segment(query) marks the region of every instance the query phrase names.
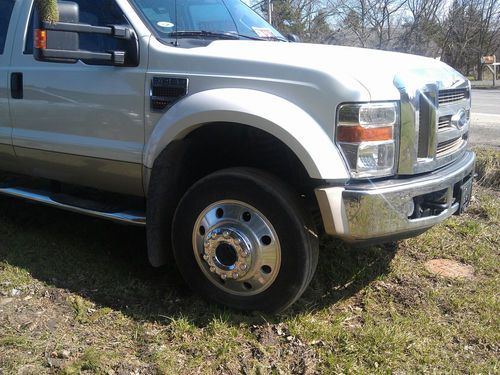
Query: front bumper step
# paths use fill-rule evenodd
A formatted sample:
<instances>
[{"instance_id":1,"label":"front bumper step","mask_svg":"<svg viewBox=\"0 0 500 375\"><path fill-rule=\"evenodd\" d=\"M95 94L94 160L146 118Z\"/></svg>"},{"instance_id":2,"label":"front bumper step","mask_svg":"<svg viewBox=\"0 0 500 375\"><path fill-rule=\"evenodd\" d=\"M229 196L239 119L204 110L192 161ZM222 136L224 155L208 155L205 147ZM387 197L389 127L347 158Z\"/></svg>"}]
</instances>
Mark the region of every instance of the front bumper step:
<instances>
[{"instance_id":1,"label":"front bumper step","mask_svg":"<svg viewBox=\"0 0 500 375\"><path fill-rule=\"evenodd\" d=\"M321 213L326 233L339 237L349 242L375 242L382 239L387 240L405 238L421 232L444 220L459 210L459 194L462 183L473 177L475 160L475 154L471 151L466 151L460 159L444 168L416 177L375 182L365 182L340 187L334 186L320 187L315 190ZM424 199L435 195L441 196L440 207L419 215L414 212Z\"/></svg>"}]
</instances>

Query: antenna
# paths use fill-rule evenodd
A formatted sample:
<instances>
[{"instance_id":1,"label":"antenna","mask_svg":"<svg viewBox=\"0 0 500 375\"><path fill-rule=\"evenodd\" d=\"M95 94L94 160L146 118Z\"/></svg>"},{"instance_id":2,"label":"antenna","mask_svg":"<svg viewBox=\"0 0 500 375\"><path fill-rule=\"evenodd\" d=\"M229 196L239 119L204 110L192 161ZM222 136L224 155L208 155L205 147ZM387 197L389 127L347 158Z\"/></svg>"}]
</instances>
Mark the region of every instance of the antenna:
<instances>
[{"instance_id":1,"label":"antenna","mask_svg":"<svg viewBox=\"0 0 500 375\"><path fill-rule=\"evenodd\" d=\"M177 0L174 0L175 14L175 41L174 46L178 47L178 13L177 9L178 7Z\"/></svg>"}]
</instances>

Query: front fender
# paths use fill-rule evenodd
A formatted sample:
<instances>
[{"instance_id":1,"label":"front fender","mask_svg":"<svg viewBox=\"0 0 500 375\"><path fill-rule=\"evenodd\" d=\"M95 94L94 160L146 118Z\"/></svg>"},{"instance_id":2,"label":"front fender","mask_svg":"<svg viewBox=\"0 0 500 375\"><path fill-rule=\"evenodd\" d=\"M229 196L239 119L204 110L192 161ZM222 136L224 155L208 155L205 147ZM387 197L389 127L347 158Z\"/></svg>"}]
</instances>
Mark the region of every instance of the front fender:
<instances>
[{"instance_id":1,"label":"front fender","mask_svg":"<svg viewBox=\"0 0 500 375\"><path fill-rule=\"evenodd\" d=\"M293 103L271 94L254 90L226 88L203 91L188 96L178 102L166 112L156 125L146 145L144 155L144 164L146 168L151 169L155 160L161 152L170 142L183 138L192 131L208 123L222 122L237 123L258 128L271 134L282 141L293 151L304 166L311 178L344 181L349 178L345 165L336 147L324 129L307 113Z\"/></svg>"}]
</instances>

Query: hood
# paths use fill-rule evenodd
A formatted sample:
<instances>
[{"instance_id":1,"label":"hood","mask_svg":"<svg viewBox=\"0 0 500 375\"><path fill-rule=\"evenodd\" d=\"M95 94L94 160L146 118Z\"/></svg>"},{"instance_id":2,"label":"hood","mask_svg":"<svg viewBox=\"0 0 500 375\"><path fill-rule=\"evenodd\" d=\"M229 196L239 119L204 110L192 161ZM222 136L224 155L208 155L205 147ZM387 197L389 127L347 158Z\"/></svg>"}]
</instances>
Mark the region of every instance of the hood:
<instances>
[{"instance_id":1,"label":"hood","mask_svg":"<svg viewBox=\"0 0 500 375\"><path fill-rule=\"evenodd\" d=\"M348 77L365 87L369 93L371 100L394 100L399 99L399 90L411 86L422 87L427 84L436 83L439 88L448 88L461 86L467 81L464 77L449 66L437 60L415 55L352 47L298 43L242 41L216 41L202 48L195 48L191 51L198 50L203 54L232 59L260 62L264 61L268 64L295 68L300 67L306 70L313 70L332 76L338 81L345 82Z\"/></svg>"}]
</instances>

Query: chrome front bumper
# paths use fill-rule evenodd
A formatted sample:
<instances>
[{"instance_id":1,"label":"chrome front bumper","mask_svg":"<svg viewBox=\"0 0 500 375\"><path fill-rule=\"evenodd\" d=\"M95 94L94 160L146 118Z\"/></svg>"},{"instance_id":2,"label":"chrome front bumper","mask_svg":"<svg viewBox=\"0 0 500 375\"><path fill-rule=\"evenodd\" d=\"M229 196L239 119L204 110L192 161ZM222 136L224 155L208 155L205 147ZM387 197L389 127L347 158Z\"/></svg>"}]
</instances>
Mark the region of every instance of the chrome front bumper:
<instances>
[{"instance_id":1,"label":"chrome front bumper","mask_svg":"<svg viewBox=\"0 0 500 375\"><path fill-rule=\"evenodd\" d=\"M383 240L393 240L410 236L421 232L442 221L457 212L459 208L458 195L460 185L472 177L474 171L475 155L472 151L466 151L461 158L450 165L439 170L415 177L402 179L396 179L377 182L366 182L338 187L334 186L320 187L315 190L321 213L326 233L339 237L349 242L375 242ZM438 193L441 197L441 208L433 211L428 216L415 218L412 209L416 202L422 202L433 193Z\"/></svg>"}]
</instances>

